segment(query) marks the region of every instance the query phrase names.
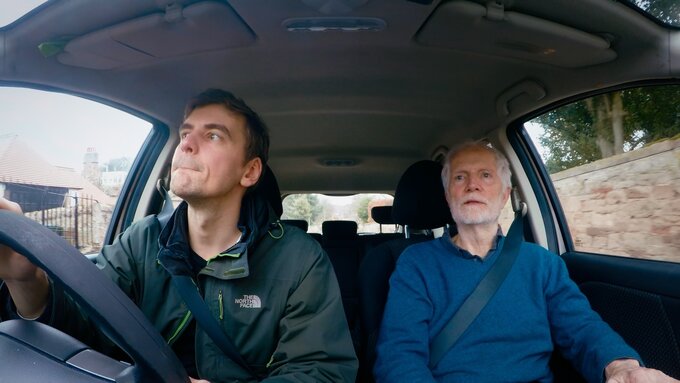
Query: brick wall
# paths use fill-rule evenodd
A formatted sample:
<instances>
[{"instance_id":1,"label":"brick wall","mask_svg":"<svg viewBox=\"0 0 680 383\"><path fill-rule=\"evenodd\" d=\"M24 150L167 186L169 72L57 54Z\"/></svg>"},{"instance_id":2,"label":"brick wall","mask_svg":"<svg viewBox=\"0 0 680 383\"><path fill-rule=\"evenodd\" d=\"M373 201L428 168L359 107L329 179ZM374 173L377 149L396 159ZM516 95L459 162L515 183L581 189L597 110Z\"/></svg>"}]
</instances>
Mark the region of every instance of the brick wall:
<instances>
[{"instance_id":1,"label":"brick wall","mask_svg":"<svg viewBox=\"0 0 680 383\"><path fill-rule=\"evenodd\" d=\"M577 250L613 254L643 258L680 262L680 139L660 142L641 149L614 156L552 175L554 184L567 217L572 236Z\"/></svg>"}]
</instances>

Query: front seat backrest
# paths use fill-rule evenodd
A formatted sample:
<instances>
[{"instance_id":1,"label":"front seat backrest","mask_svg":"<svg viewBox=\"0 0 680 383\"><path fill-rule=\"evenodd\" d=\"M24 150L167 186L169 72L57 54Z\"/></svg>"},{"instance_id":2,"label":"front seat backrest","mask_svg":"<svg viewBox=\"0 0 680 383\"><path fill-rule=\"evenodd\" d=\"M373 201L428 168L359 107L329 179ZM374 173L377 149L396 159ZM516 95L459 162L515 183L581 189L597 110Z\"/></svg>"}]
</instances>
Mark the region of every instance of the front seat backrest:
<instances>
[{"instance_id":1,"label":"front seat backrest","mask_svg":"<svg viewBox=\"0 0 680 383\"><path fill-rule=\"evenodd\" d=\"M441 179L442 166L435 161L423 160L413 164L404 172L396 188L392 211L393 218L396 223L412 230L419 230L443 227L452 222Z\"/></svg>"},{"instance_id":2,"label":"front seat backrest","mask_svg":"<svg viewBox=\"0 0 680 383\"><path fill-rule=\"evenodd\" d=\"M324 221L322 224L322 247L326 252L333 266L340 289L343 305L350 331L355 334L357 310L358 306L358 288L357 277L360 259L361 259L361 248L357 232L358 226L355 221L336 220L332 221Z\"/></svg>"},{"instance_id":3,"label":"front seat backrest","mask_svg":"<svg viewBox=\"0 0 680 383\"><path fill-rule=\"evenodd\" d=\"M394 269L397 259L407 246L433 238L425 235L410 235L409 237L387 241L371 249L365 256L360 266L358 277L359 281L360 341L360 361L359 382L373 382L372 370L375 359L375 347L389 288L389 279ZM406 235L411 230L429 230L445 226L453 223L446 200L441 180L442 166L437 162L425 160L411 165L403 174L395 191L392 214L395 222L404 226Z\"/></svg>"},{"instance_id":4,"label":"front seat backrest","mask_svg":"<svg viewBox=\"0 0 680 383\"><path fill-rule=\"evenodd\" d=\"M262 196L270 205L273 209L277 217L281 217L283 210L281 195L277 180L273 172L267 164L262 172L260 179L255 187L254 192Z\"/></svg>"}]
</instances>

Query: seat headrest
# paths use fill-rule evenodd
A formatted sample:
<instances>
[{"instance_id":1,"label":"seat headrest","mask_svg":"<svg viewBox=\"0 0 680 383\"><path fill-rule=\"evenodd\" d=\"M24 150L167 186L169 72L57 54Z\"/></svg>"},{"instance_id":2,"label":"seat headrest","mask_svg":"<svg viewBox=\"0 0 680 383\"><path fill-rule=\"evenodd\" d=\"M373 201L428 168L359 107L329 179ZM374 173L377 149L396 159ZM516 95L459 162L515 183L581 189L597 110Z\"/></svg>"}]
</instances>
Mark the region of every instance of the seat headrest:
<instances>
[{"instance_id":1,"label":"seat headrest","mask_svg":"<svg viewBox=\"0 0 680 383\"><path fill-rule=\"evenodd\" d=\"M308 223L306 220L300 219L284 219L280 221L285 224L297 227L301 229L306 232L308 229Z\"/></svg>"},{"instance_id":2,"label":"seat headrest","mask_svg":"<svg viewBox=\"0 0 680 383\"><path fill-rule=\"evenodd\" d=\"M412 229L432 229L444 226L453 222L445 196L441 178L442 166L438 163L427 159L413 164L403 174L396 188L392 211L392 217L397 224L407 225Z\"/></svg>"},{"instance_id":3,"label":"seat headrest","mask_svg":"<svg viewBox=\"0 0 680 383\"><path fill-rule=\"evenodd\" d=\"M262 173L259 181L254 192L260 194L272 207L277 217L281 216L283 212L283 208L282 203L280 190L276 179L273 172L267 164Z\"/></svg>"},{"instance_id":4,"label":"seat headrest","mask_svg":"<svg viewBox=\"0 0 680 383\"><path fill-rule=\"evenodd\" d=\"M392 216L392 206L376 206L371 208L371 216L374 221L380 224L396 224Z\"/></svg>"},{"instance_id":5,"label":"seat headrest","mask_svg":"<svg viewBox=\"0 0 680 383\"><path fill-rule=\"evenodd\" d=\"M357 232L358 226L356 222L352 221L334 220L336 221L324 221L322 224L322 232L324 240L332 240L355 239L357 236Z\"/></svg>"}]
</instances>

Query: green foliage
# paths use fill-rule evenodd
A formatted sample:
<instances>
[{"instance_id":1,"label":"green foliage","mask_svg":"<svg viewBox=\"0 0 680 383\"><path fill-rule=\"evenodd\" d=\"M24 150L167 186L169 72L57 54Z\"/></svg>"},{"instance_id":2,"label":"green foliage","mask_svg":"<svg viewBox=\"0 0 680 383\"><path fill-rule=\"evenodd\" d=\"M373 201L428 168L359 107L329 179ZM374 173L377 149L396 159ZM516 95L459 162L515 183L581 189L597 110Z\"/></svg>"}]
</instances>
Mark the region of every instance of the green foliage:
<instances>
[{"instance_id":1,"label":"green foliage","mask_svg":"<svg viewBox=\"0 0 680 383\"><path fill-rule=\"evenodd\" d=\"M283 203L283 212L282 219L305 219L309 224L310 230L317 230L321 229L322 221L329 220L349 220L357 222L360 230L374 230L369 223L370 213L370 207L376 205L389 205L392 201L392 197L384 194L360 194L345 196L327 196L320 194L292 194L284 198Z\"/></svg>"},{"instance_id":2,"label":"green foliage","mask_svg":"<svg viewBox=\"0 0 680 383\"><path fill-rule=\"evenodd\" d=\"M591 162L613 154L635 149L658 140L675 136L680 132L680 86L659 86L629 89L616 93L599 95L564 106L549 112L531 121L542 126L543 132L539 139L540 144L548 150L544 158L548 172L553 173ZM623 116L620 132L624 141L616 145L614 140L615 124L613 115L618 113ZM617 107L615 98L620 95L621 104ZM605 149L612 148L612 152Z\"/></svg>"},{"instance_id":3,"label":"green foliage","mask_svg":"<svg viewBox=\"0 0 680 383\"><path fill-rule=\"evenodd\" d=\"M641 138L637 142L633 141L633 148L649 143L674 136L680 133L680 86L661 86L650 88L637 88L624 91L624 106L628 112L626 119L626 124L631 126L642 134Z\"/></svg>"},{"instance_id":4,"label":"green foliage","mask_svg":"<svg viewBox=\"0 0 680 383\"><path fill-rule=\"evenodd\" d=\"M357 205L356 212L357 210L357 215L361 223L367 223L368 221L369 215L368 206L372 198L367 196L366 196L359 198Z\"/></svg>"},{"instance_id":5,"label":"green foliage","mask_svg":"<svg viewBox=\"0 0 680 383\"><path fill-rule=\"evenodd\" d=\"M318 196L313 194L292 194L283 199L283 207L284 213L282 217L284 219L304 219L311 225L315 224L323 212L323 207L319 202Z\"/></svg>"},{"instance_id":6,"label":"green foliage","mask_svg":"<svg viewBox=\"0 0 680 383\"><path fill-rule=\"evenodd\" d=\"M588 113L584 102L581 101L556 109L531 121L542 125L544 132L539 139L542 146L550 150L545 160L548 171L552 173L566 169L596 160L599 153L595 141L595 132L592 127L593 123L592 118Z\"/></svg>"},{"instance_id":7,"label":"green foliage","mask_svg":"<svg viewBox=\"0 0 680 383\"><path fill-rule=\"evenodd\" d=\"M680 3L676 0L634 0L635 5L661 21L676 26L680 25Z\"/></svg>"}]
</instances>

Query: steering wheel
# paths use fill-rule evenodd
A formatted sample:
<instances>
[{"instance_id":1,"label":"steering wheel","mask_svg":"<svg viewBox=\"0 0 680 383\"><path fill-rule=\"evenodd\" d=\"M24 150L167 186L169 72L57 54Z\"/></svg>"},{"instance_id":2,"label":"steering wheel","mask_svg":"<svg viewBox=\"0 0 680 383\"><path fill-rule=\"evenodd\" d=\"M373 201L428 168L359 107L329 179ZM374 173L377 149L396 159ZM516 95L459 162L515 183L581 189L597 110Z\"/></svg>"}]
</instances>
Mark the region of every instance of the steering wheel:
<instances>
[{"instance_id":1,"label":"steering wheel","mask_svg":"<svg viewBox=\"0 0 680 383\"><path fill-rule=\"evenodd\" d=\"M0 323L0 381L43 382L188 382L189 378L175 354L137 306L107 277L89 260L62 238L47 228L19 214L2 210L0 214L0 243L4 244L27 257L30 261L41 268L75 300L99 328L133 360L133 365L115 360L92 349L68 335L38 322L21 320L11 320Z\"/></svg>"}]
</instances>

